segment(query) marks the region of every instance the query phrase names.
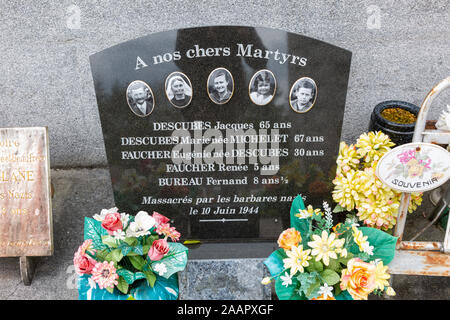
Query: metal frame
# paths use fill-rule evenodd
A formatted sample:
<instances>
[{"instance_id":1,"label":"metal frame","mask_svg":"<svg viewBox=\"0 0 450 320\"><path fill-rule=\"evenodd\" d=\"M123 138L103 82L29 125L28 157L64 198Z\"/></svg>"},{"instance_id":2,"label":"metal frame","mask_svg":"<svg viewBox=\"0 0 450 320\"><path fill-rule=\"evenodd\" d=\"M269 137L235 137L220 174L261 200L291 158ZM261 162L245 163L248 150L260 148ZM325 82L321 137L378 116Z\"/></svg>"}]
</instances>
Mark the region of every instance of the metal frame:
<instances>
[{"instance_id":1,"label":"metal frame","mask_svg":"<svg viewBox=\"0 0 450 320\"><path fill-rule=\"evenodd\" d=\"M398 237L395 259L389 265L391 274L423 275L436 276L450 276L450 235L450 223L447 224L444 242L404 241L402 240L405 226L410 198L410 193L402 193L397 222L394 232L394 236ZM412 142L427 142L443 144L450 143L450 131L432 130L425 130L427 115L433 101L442 91L450 86L450 76L436 85L427 95L422 104L417 119Z\"/></svg>"}]
</instances>

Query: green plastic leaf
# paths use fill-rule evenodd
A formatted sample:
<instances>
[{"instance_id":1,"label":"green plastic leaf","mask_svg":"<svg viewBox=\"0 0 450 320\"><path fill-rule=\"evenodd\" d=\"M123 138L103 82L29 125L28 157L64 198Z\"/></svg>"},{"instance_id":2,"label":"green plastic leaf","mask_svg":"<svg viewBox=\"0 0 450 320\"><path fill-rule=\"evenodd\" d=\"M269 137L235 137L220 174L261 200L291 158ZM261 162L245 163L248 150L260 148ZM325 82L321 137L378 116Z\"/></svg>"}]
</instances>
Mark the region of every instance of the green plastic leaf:
<instances>
[{"instance_id":1,"label":"green plastic leaf","mask_svg":"<svg viewBox=\"0 0 450 320\"><path fill-rule=\"evenodd\" d=\"M339 274L334 271L330 269L325 269L324 271L320 273L320 275L325 282L330 286L332 286L340 282L340 278Z\"/></svg>"},{"instance_id":2,"label":"green plastic leaf","mask_svg":"<svg viewBox=\"0 0 450 320\"><path fill-rule=\"evenodd\" d=\"M341 263L345 265L347 265L348 261L354 257L352 253L351 252L347 252L347 256L345 257L341 257L338 259L339 263Z\"/></svg>"},{"instance_id":3,"label":"green plastic leaf","mask_svg":"<svg viewBox=\"0 0 450 320\"><path fill-rule=\"evenodd\" d=\"M129 286L127 282L123 277L119 277L118 280L117 289L123 293L123 294L127 294Z\"/></svg>"},{"instance_id":4,"label":"green plastic leaf","mask_svg":"<svg viewBox=\"0 0 450 320\"><path fill-rule=\"evenodd\" d=\"M102 249L104 250L97 251L95 254L96 260L99 261L105 261L107 256L108 255L110 251L107 249Z\"/></svg>"},{"instance_id":5,"label":"green plastic leaf","mask_svg":"<svg viewBox=\"0 0 450 320\"><path fill-rule=\"evenodd\" d=\"M276 276L282 272L285 268L284 267L283 259L287 257L285 253L284 249L280 248L272 253L264 262L264 263L268 269L271 275L272 276Z\"/></svg>"},{"instance_id":6,"label":"green plastic leaf","mask_svg":"<svg viewBox=\"0 0 450 320\"><path fill-rule=\"evenodd\" d=\"M144 245L148 245L151 246L154 241L159 239L159 236L157 235L153 235L149 236L146 236L144 241Z\"/></svg>"},{"instance_id":7,"label":"green plastic leaf","mask_svg":"<svg viewBox=\"0 0 450 320\"><path fill-rule=\"evenodd\" d=\"M102 240L103 244L107 245L109 247L113 248L117 248L118 246L118 241L113 237L109 235L105 235L107 236L102 236Z\"/></svg>"},{"instance_id":8,"label":"green plastic leaf","mask_svg":"<svg viewBox=\"0 0 450 320\"><path fill-rule=\"evenodd\" d=\"M122 244L118 247L120 248L123 255L126 256L130 253L132 249L133 248L126 244Z\"/></svg>"},{"instance_id":9,"label":"green plastic leaf","mask_svg":"<svg viewBox=\"0 0 450 320\"><path fill-rule=\"evenodd\" d=\"M363 227L358 228L361 230L364 236L368 236L367 241L374 247L373 252L374 254L370 256L370 260L381 259L384 265L388 264L393 260L395 253L395 249L398 238L390 235L380 230L373 228Z\"/></svg>"},{"instance_id":10,"label":"green plastic leaf","mask_svg":"<svg viewBox=\"0 0 450 320\"><path fill-rule=\"evenodd\" d=\"M104 289L106 289L106 291L107 291L112 294L113 294L114 290L114 287L109 287Z\"/></svg>"},{"instance_id":11,"label":"green plastic leaf","mask_svg":"<svg viewBox=\"0 0 450 320\"><path fill-rule=\"evenodd\" d=\"M159 275L165 278L168 278L177 272L185 269L187 262L187 255L188 249L180 243L170 242L168 244L169 248L169 252L159 261L154 261L150 262L151 269L154 269L155 265L161 263L165 264L166 272Z\"/></svg>"},{"instance_id":12,"label":"green plastic leaf","mask_svg":"<svg viewBox=\"0 0 450 320\"><path fill-rule=\"evenodd\" d=\"M334 296L336 296L340 294L341 294L342 291L340 287L340 283L338 283L334 285Z\"/></svg>"},{"instance_id":13,"label":"green plastic leaf","mask_svg":"<svg viewBox=\"0 0 450 320\"><path fill-rule=\"evenodd\" d=\"M317 280L309 286L305 291L305 295L307 299L309 299L316 298L320 289L320 282L321 281Z\"/></svg>"},{"instance_id":14,"label":"green plastic leaf","mask_svg":"<svg viewBox=\"0 0 450 320\"><path fill-rule=\"evenodd\" d=\"M328 264L327 269L330 269L337 272L340 268L340 264L337 259L329 259L329 266Z\"/></svg>"},{"instance_id":15,"label":"green plastic leaf","mask_svg":"<svg viewBox=\"0 0 450 320\"><path fill-rule=\"evenodd\" d=\"M307 272L311 272L315 271L319 272L323 271L323 265L320 261L316 261L312 259L312 260L309 261L309 266L305 268Z\"/></svg>"},{"instance_id":16,"label":"green plastic leaf","mask_svg":"<svg viewBox=\"0 0 450 320\"><path fill-rule=\"evenodd\" d=\"M128 256L128 258L134 267L138 270L142 271L145 264L145 260L141 257L143 256Z\"/></svg>"},{"instance_id":17,"label":"green plastic leaf","mask_svg":"<svg viewBox=\"0 0 450 320\"><path fill-rule=\"evenodd\" d=\"M333 211L333 213L337 213L346 211L346 209L341 206L342 205L337 204Z\"/></svg>"},{"instance_id":18,"label":"green plastic leaf","mask_svg":"<svg viewBox=\"0 0 450 320\"><path fill-rule=\"evenodd\" d=\"M132 284L135 280L134 273L126 269L119 269L121 270L117 270L117 274L123 279L127 282L125 283Z\"/></svg>"},{"instance_id":19,"label":"green plastic leaf","mask_svg":"<svg viewBox=\"0 0 450 320\"><path fill-rule=\"evenodd\" d=\"M146 279L146 275L142 272L136 272L134 275L135 281L138 280L142 279Z\"/></svg>"},{"instance_id":20,"label":"green plastic leaf","mask_svg":"<svg viewBox=\"0 0 450 320\"><path fill-rule=\"evenodd\" d=\"M139 255L143 255L144 254L143 250L143 246L142 245L139 245L132 247L132 251L137 254Z\"/></svg>"},{"instance_id":21,"label":"green plastic leaf","mask_svg":"<svg viewBox=\"0 0 450 320\"><path fill-rule=\"evenodd\" d=\"M91 218L85 217L84 224L84 240L91 239L92 239L93 243L93 247L98 250L106 249L107 247L102 241L102 236L108 235L107 231L101 226L101 222Z\"/></svg>"},{"instance_id":22,"label":"green plastic leaf","mask_svg":"<svg viewBox=\"0 0 450 320\"><path fill-rule=\"evenodd\" d=\"M130 246L134 246L138 244L138 239L134 237L128 237L123 240L123 242L124 242Z\"/></svg>"},{"instance_id":23,"label":"green plastic leaf","mask_svg":"<svg viewBox=\"0 0 450 320\"><path fill-rule=\"evenodd\" d=\"M352 296L349 294L347 290L345 290L340 293L341 294L335 295L335 299L338 300L353 300Z\"/></svg>"},{"instance_id":24,"label":"green plastic leaf","mask_svg":"<svg viewBox=\"0 0 450 320\"><path fill-rule=\"evenodd\" d=\"M301 290L304 292L306 292L311 285L315 283L318 279L319 273L315 272L309 272L311 273L304 272L306 273L300 273L297 277L297 278L300 283Z\"/></svg>"},{"instance_id":25,"label":"green plastic leaf","mask_svg":"<svg viewBox=\"0 0 450 320\"><path fill-rule=\"evenodd\" d=\"M293 278L292 279L292 284L286 287L287 286L282 285L282 281L280 277L278 277L275 282L275 289L277 296L279 300L305 300L307 299L303 295L299 295L298 290L299 283L297 279Z\"/></svg>"},{"instance_id":26,"label":"green plastic leaf","mask_svg":"<svg viewBox=\"0 0 450 320\"><path fill-rule=\"evenodd\" d=\"M308 239L309 237L309 232L311 223L311 219L300 219L294 215L298 214L300 209L305 209L305 206L303 201L301 195L298 195L293 201L291 207L290 213L290 217L291 227L293 227L300 232L302 239Z\"/></svg>"},{"instance_id":27,"label":"green plastic leaf","mask_svg":"<svg viewBox=\"0 0 450 320\"><path fill-rule=\"evenodd\" d=\"M130 285L134 283L136 280L145 279L146 279L146 275L142 272L138 272L134 273L126 269L122 268L122 269L117 270L117 274L123 278L126 282L126 283Z\"/></svg>"},{"instance_id":28,"label":"green plastic leaf","mask_svg":"<svg viewBox=\"0 0 450 320\"><path fill-rule=\"evenodd\" d=\"M105 258L105 260L110 261L112 261L118 263L123 257L123 255L120 249L113 249Z\"/></svg>"},{"instance_id":29,"label":"green plastic leaf","mask_svg":"<svg viewBox=\"0 0 450 320\"><path fill-rule=\"evenodd\" d=\"M156 279L156 275L151 271L144 271L143 273L146 279L147 279L147 283L152 287L154 287L154 286Z\"/></svg>"}]
</instances>

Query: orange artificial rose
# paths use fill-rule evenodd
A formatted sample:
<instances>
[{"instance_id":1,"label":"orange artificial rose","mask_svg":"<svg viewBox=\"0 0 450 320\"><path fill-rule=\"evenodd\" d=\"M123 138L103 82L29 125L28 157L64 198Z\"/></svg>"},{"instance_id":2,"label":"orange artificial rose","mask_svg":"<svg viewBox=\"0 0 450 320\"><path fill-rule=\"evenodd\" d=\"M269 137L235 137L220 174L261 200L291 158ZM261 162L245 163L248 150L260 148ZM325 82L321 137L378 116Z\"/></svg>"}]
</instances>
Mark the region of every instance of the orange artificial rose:
<instances>
[{"instance_id":1,"label":"orange artificial rose","mask_svg":"<svg viewBox=\"0 0 450 320\"><path fill-rule=\"evenodd\" d=\"M290 228L285 230L281 233L279 237L278 242L279 247L284 248L282 249L290 250L292 246L293 246L297 247L298 245L301 241L301 234L294 228Z\"/></svg>"},{"instance_id":2,"label":"orange artificial rose","mask_svg":"<svg viewBox=\"0 0 450 320\"><path fill-rule=\"evenodd\" d=\"M313 300L336 300L335 298L331 296L327 296L325 299L324 294L322 294L322 295L315 298L310 299Z\"/></svg>"},{"instance_id":3,"label":"orange artificial rose","mask_svg":"<svg viewBox=\"0 0 450 320\"><path fill-rule=\"evenodd\" d=\"M340 286L342 290L347 290L354 300L367 300L370 293L374 290L376 285L375 278L376 270L376 266L372 264L364 262L360 259L354 258L349 260L347 265L347 269L343 269L342 273Z\"/></svg>"}]
</instances>

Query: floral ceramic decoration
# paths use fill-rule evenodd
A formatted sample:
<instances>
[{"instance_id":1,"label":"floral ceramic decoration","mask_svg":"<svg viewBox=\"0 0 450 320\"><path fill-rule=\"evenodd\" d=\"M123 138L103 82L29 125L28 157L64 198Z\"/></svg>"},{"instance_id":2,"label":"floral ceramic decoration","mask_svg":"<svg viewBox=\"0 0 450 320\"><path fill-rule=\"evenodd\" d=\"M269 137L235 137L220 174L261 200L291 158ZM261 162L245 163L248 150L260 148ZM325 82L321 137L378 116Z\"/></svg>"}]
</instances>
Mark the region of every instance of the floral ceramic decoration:
<instances>
[{"instance_id":1,"label":"floral ceramic decoration","mask_svg":"<svg viewBox=\"0 0 450 320\"><path fill-rule=\"evenodd\" d=\"M385 154L380 160L376 172L377 177L384 183L390 187L401 192L422 192L434 189L445 183L450 178L450 153L443 148L437 145L426 143L410 143L398 147Z\"/></svg>"}]
</instances>

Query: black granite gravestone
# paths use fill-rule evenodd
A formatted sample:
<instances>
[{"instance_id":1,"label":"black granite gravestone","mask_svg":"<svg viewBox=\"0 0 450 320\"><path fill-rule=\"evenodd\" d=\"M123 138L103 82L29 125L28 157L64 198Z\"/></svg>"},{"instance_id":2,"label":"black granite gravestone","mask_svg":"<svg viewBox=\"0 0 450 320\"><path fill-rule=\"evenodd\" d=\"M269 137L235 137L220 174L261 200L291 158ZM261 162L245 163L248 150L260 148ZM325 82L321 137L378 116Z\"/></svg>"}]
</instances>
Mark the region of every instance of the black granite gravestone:
<instances>
[{"instance_id":1,"label":"black granite gravestone","mask_svg":"<svg viewBox=\"0 0 450 320\"><path fill-rule=\"evenodd\" d=\"M91 56L91 65L116 205L123 212L134 214L140 210L155 211L170 217L185 239L199 239L223 241L276 239L283 229L289 227L289 208L294 197L299 194L307 197L307 204L322 205L323 200L330 200L345 104L351 57L350 51L307 37L274 29L231 26L213 26L162 32L122 43Z\"/></svg>"}]
</instances>

